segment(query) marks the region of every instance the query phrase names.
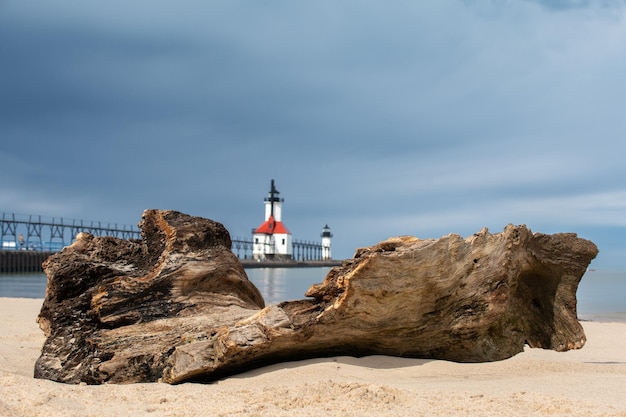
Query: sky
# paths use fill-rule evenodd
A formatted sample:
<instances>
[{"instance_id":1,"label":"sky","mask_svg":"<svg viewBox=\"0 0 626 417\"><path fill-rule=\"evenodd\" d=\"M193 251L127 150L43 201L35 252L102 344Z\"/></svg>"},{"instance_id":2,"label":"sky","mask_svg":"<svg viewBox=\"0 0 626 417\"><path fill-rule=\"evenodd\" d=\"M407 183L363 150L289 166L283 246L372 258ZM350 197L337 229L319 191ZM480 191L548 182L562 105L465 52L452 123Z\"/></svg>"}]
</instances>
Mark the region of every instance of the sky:
<instances>
[{"instance_id":1,"label":"sky","mask_svg":"<svg viewBox=\"0 0 626 417\"><path fill-rule=\"evenodd\" d=\"M137 224L145 208L172 209L222 222L234 237L251 237L251 230L264 222L264 200L273 178L284 201L283 220L296 240L319 241L322 227L328 223L333 234L333 258L351 258L354 250L400 234L435 239L453 232L467 237L485 227L497 234L508 224L524 224L537 233L573 232L596 243L601 252L592 265L601 268L626 268L626 22L626 0L562 0L314 1L170 1L0 0L0 212Z\"/></svg>"}]
</instances>

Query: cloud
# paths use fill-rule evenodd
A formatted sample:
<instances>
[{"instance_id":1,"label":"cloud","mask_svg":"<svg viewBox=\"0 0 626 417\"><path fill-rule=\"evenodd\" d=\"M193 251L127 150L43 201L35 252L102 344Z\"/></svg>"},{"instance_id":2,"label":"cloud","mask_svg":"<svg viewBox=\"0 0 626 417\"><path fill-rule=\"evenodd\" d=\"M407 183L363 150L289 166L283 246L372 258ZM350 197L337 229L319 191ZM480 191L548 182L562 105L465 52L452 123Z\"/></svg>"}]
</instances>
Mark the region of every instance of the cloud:
<instances>
[{"instance_id":1,"label":"cloud","mask_svg":"<svg viewBox=\"0 0 626 417\"><path fill-rule=\"evenodd\" d=\"M440 235L451 232L472 233L484 225L498 229L513 221L549 229L621 226L626 121L621 115L626 97L623 2L524 2L490 1L293 3L275 2L111 2L96 4L65 0L39 3L4 3L0 11L0 50L5 64L0 82L0 160L15 177L0 186L4 209L135 224L144 208L170 208L221 220L237 235L245 235L262 221L262 200L273 177L286 200L284 221L299 239L315 239L326 222L333 228L339 256L349 256L354 248L396 234Z\"/></svg>"}]
</instances>

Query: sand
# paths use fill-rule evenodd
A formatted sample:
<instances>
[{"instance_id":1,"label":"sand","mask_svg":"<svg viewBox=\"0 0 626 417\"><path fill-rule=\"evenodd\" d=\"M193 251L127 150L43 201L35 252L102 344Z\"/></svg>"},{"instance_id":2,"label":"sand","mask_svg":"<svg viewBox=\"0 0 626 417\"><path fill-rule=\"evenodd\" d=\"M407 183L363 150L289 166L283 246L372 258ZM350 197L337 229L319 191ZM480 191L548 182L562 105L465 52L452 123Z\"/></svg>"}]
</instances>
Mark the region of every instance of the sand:
<instances>
[{"instance_id":1,"label":"sand","mask_svg":"<svg viewBox=\"0 0 626 417\"><path fill-rule=\"evenodd\" d=\"M0 299L0 416L44 416L48 417L93 416L446 416L626 416L626 323L583 322L588 341L584 349L562 353L530 349L508 360L493 363L463 364L434 360L422 360L377 356L361 358L339 357L284 363L263 368L210 384L183 384L175 386L160 383L92 386L63 384L32 378L33 366L44 340L43 335L35 322L42 300L7 298Z\"/></svg>"}]
</instances>

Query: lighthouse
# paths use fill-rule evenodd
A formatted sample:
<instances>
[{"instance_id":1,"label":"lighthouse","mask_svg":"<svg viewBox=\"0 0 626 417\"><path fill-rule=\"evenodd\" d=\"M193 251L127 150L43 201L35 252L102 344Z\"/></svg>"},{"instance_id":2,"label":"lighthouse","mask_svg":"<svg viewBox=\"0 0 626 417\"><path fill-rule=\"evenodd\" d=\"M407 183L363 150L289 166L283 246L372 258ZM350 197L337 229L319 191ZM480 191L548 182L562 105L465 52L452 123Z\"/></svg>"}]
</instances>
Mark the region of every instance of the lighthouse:
<instances>
[{"instance_id":1,"label":"lighthouse","mask_svg":"<svg viewBox=\"0 0 626 417\"><path fill-rule=\"evenodd\" d=\"M321 242L322 248L322 260L332 260L331 249L331 242L332 234L328 225L325 225L320 236L322 238Z\"/></svg>"},{"instance_id":2,"label":"lighthouse","mask_svg":"<svg viewBox=\"0 0 626 417\"><path fill-rule=\"evenodd\" d=\"M280 192L276 189L274 180L272 178L270 190L267 197L264 199L265 209L265 219L263 223L253 231L253 258L260 261L270 259L291 259L293 255L293 249L292 236L290 232L282 222L282 204L285 200L279 197Z\"/></svg>"}]
</instances>

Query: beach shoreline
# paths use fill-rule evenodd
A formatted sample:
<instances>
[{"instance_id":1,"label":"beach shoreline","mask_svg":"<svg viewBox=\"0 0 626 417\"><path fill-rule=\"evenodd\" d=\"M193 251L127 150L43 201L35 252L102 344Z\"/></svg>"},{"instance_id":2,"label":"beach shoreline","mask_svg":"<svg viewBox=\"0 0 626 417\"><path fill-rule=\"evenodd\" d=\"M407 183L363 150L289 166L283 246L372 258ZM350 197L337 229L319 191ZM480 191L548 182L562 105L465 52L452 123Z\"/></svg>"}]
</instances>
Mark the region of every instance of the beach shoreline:
<instances>
[{"instance_id":1,"label":"beach shoreline","mask_svg":"<svg viewBox=\"0 0 626 417\"><path fill-rule=\"evenodd\" d=\"M579 350L560 353L530 348L506 361L472 364L381 356L357 358L345 356L281 363L233 376L212 384L184 384L173 386L161 383L92 386L62 384L33 378L33 367L45 338L35 321L43 300L26 298L0 298L0 387L0 416L177 416L184 417L207 416L319 416L440 416L459 415L482 416L572 416L626 416L626 322L581 321L588 338L586 346Z\"/></svg>"}]
</instances>

